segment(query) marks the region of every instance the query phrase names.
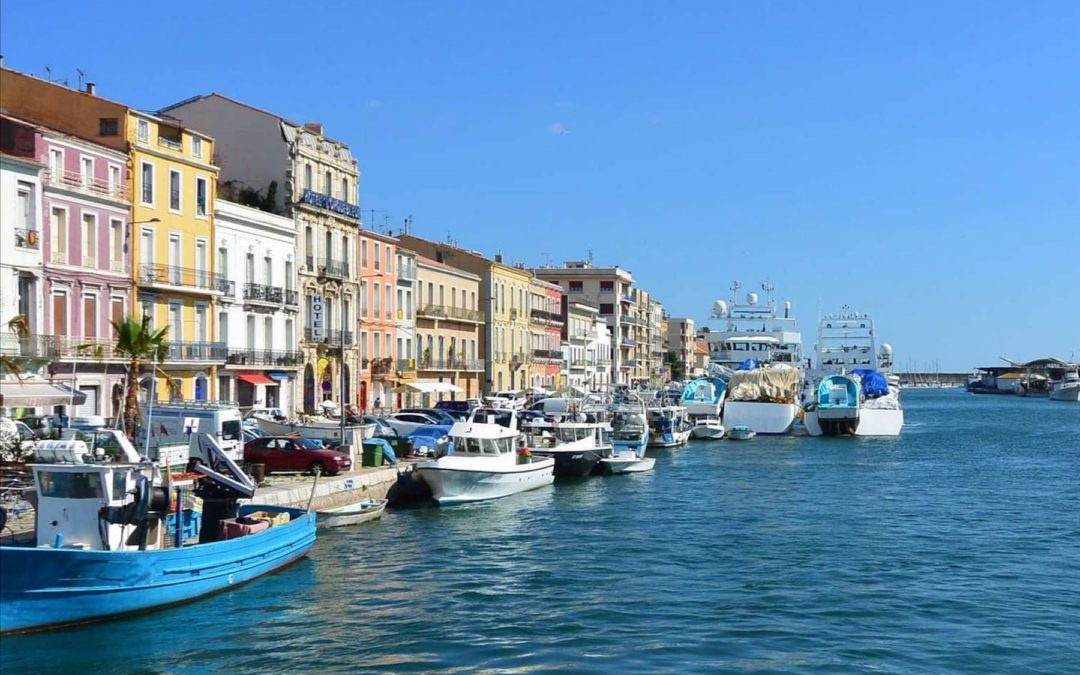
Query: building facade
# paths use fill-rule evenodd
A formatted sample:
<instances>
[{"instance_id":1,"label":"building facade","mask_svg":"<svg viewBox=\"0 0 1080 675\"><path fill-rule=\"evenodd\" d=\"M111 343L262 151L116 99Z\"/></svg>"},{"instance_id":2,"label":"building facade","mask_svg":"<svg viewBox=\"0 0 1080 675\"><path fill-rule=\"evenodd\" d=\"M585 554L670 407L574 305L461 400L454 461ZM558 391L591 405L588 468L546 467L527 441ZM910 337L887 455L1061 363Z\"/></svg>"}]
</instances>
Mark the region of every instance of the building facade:
<instances>
[{"instance_id":1,"label":"building facade","mask_svg":"<svg viewBox=\"0 0 1080 675\"><path fill-rule=\"evenodd\" d=\"M461 394L448 393L425 395L406 394L403 404L430 404L443 398L476 398L481 394L485 369L481 354L483 350L484 316L479 307L482 277L417 254L416 259L416 289L415 350L413 357L417 371L416 382L420 384L447 383L461 388Z\"/></svg>"},{"instance_id":2,"label":"building facade","mask_svg":"<svg viewBox=\"0 0 1080 675\"><path fill-rule=\"evenodd\" d=\"M393 400L393 389L397 381L397 293L398 287L397 270L397 240L368 230L359 230L359 251L356 263L360 305L359 318L359 358L360 376L358 401L361 409L388 408Z\"/></svg>"},{"instance_id":3,"label":"building facade","mask_svg":"<svg viewBox=\"0 0 1080 675\"><path fill-rule=\"evenodd\" d=\"M635 320L631 309L635 301L632 294L633 278L629 271L617 267L609 268L596 268L588 261L569 261L562 267L546 267L533 270L539 278L559 285L570 301L582 303L597 307L600 315L606 322L610 330L612 342L611 359L611 382L618 384L628 384L631 379L631 371L636 365L636 341L634 335Z\"/></svg>"},{"instance_id":4,"label":"building facade","mask_svg":"<svg viewBox=\"0 0 1080 675\"><path fill-rule=\"evenodd\" d=\"M226 345L225 365L218 371L218 395L221 400L236 400L241 407L257 406L280 407L289 415L296 411L299 388L299 371L303 364L299 348L299 317L300 301L295 250L295 231L291 219L218 198L215 208L215 241L218 273L226 282L227 291L219 298L217 324L218 340Z\"/></svg>"},{"instance_id":5,"label":"building facade","mask_svg":"<svg viewBox=\"0 0 1080 675\"><path fill-rule=\"evenodd\" d=\"M223 189L239 201L291 218L296 232L302 356L300 408L313 413L322 400L359 402L360 352L356 331L361 291L357 280L358 246L360 237L359 168L348 146L325 135L321 123L297 124L274 114L215 93L191 98L166 108L164 113L222 138L217 148Z\"/></svg>"},{"instance_id":6,"label":"building facade","mask_svg":"<svg viewBox=\"0 0 1080 675\"><path fill-rule=\"evenodd\" d=\"M681 363L687 376L691 376L694 369L694 343L695 339L694 322L691 318L667 318L666 345L668 350L675 353L676 360Z\"/></svg>"},{"instance_id":7,"label":"building facade","mask_svg":"<svg viewBox=\"0 0 1080 675\"><path fill-rule=\"evenodd\" d=\"M564 324L561 308L562 304L562 292L559 285L534 277L530 279L529 318L532 362L529 371L529 388L535 391L542 390L552 392L563 387L565 383L562 376L565 365L562 347L562 335Z\"/></svg>"},{"instance_id":8,"label":"building facade","mask_svg":"<svg viewBox=\"0 0 1080 675\"><path fill-rule=\"evenodd\" d=\"M114 351L115 333L110 322L120 321L132 311L133 272L128 242L130 214L127 155L59 132L46 131L40 136L39 155L44 161L42 210L44 230L41 240L44 271L45 333L50 336L55 360L50 367L53 376L86 395L85 402L73 412L78 415L112 417L120 408L125 384L127 359Z\"/></svg>"},{"instance_id":9,"label":"building facade","mask_svg":"<svg viewBox=\"0 0 1080 675\"><path fill-rule=\"evenodd\" d=\"M612 346L610 330L605 319L599 315L599 311L597 307L584 303L563 300L565 322L563 340L563 350L567 371L567 386L572 393L579 394L591 391L601 391L611 383L611 356Z\"/></svg>"},{"instance_id":10,"label":"building facade","mask_svg":"<svg viewBox=\"0 0 1080 675\"><path fill-rule=\"evenodd\" d=\"M216 299L230 291L228 285L214 270L215 261L211 251L214 241L213 218L218 169L213 163L213 139L183 125L177 120L129 109L127 130L133 174L132 231L130 238L136 290L136 313L150 317L153 327L168 327L169 350L163 367L154 374L146 373L140 385L161 400L210 400L218 397L214 387L218 367L226 360L225 344L216 338Z\"/></svg>"},{"instance_id":11,"label":"building facade","mask_svg":"<svg viewBox=\"0 0 1080 675\"><path fill-rule=\"evenodd\" d=\"M399 246L396 251L395 271L396 281L395 353L397 358L396 375L399 383L415 381L417 377L416 318L417 256L414 252ZM403 399L399 394L393 400L399 408ZM387 399L385 403L389 404L392 399Z\"/></svg>"}]
</instances>

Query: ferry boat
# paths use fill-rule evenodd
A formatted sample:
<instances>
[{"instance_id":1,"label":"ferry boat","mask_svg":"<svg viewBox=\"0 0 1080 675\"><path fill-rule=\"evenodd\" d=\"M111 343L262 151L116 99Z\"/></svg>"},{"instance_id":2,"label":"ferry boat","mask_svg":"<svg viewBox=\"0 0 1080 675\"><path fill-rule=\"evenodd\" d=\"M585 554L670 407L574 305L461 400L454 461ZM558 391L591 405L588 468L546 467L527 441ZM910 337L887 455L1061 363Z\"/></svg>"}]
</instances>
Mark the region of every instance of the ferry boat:
<instances>
[{"instance_id":1,"label":"ferry boat","mask_svg":"<svg viewBox=\"0 0 1080 675\"><path fill-rule=\"evenodd\" d=\"M478 408L473 410L467 421L454 423L449 432L453 448L452 454L416 464L415 473L428 485L435 500L441 506L498 498L548 485L553 483L555 460L549 457L533 458L528 450L521 446L522 434L517 425L516 410Z\"/></svg>"},{"instance_id":2,"label":"ferry boat","mask_svg":"<svg viewBox=\"0 0 1080 675\"><path fill-rule=\"evenodd\" d=\"M767 282L760 284L767 297L763 303L756 292L747 293L743 302L739 302L738 293L742 286L738 280L730 288L732 295L730 304L720 299L713 304L712 319L724 322L721 329L701 334L709 348L711 361L720 368L735 371L728 383L728 388L722 416L722 425L728 429L737 426L748 426L760 434L787 434L791 428L797 416L798 382L802 379L803 363L802 337L791 311L791 302L784 302L781 314L773 297L774 287Z\"/></svg>"},{"instance_id":3,"label":"ferry boat","mask_svg":"<svg viewBox=\"0 0 1080 675\"><path fill-rule=\"evenodd\" d=\"M252 497L256 488L209 434L198 434L200 454L193 443L192 467L197 477L174 482L169 473L139 454L120 431L109 429L67 440L38 442L35 452L42 462L31 465L36 493L36 528L29 542L0 546L0 634L35 631L118 617L191 600L229 588L278 569L306 555L315 540L315 514L302 509L257 505L237 506L237 499ZM196 494L204 498L200 532L189 531L188 524L195 522L194 512L182 510L182 494L173 494L184 483L196 485Z\"/></svg>"},{"instance_id":4,"label":"ferry boat","mask_svg":"<svg viewBox=\"0 0 1080 675\"><path fill-rule=\"evenodd\" d=\"M889 373L892 363L892 347L885 343L877 351L874 321L868 314L850 311L846 308L842 313L825 315L819 323L816 367L807 374L804 392L804 423L810 435L896 436L900 434L904 420L898 377Z\"/></svg>"}]
</instances>

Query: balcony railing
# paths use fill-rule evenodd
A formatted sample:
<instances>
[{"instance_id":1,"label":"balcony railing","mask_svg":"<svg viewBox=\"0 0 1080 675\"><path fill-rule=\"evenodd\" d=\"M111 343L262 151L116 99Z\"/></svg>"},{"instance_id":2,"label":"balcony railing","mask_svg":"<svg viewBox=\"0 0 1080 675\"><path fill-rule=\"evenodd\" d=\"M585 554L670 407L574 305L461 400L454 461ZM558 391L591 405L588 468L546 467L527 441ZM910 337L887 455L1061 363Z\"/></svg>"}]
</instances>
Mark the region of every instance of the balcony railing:
<instances>
[{"instance_id":1,"label":"balcony railing","mask_svg":"<svg viewBox=\"0 0 1080 675\"><path fill-rule=\"evenodd\" d=\"M562 314L539 309L531 309L531 315L532 319L537 321L557 324L561 325L563 322Z\"/></svg>"},{"instance_id":2,"label":"balcony railing","mask_svg":"<svg viewBox=\"0 0 1080 675\"><path fill-rule=\"evenodd\" d=\"M428 318L448 320L456 320L483 323L484 319L482 313L476 310L440 305L427 304L418 308L417 316L423 318Z\"/></svg>"},{"instance_id":3,"label":"balcony railing","mask_svg":"<svg viewBox=\"0 0 1080 675\"><path fill-rule=\"evenodd\" d=\"M183 151L183 146L181 140L164 136L159 136L158 141L159 145L178 151Z\"/></svg>"},{"instance_id":4,"label":"balcony railing","mask_svg":"<svg viewBox=\"0 0 1080 675\"><path fill-rule=\"evenodd\" d=\"M450 359L433 359L421 360L418 364L419 370L440 371L480 371L484 370L484 361L466 359L452 358Z\"/></svg>"},{"instance_id":5,"label":"balcony railing","mask_svg":"<svg viewBox=\"0 0 1080 675\"><path fill-rule=\"evenodd\" d=\"M353 343L353 331L329 330L325 330L321 337L316 338L310 328L304 328L304 340L311 343L316 343L325 344L332 347L342 345L351 346Z\"/></svg>"},{"instance_id":6,"label":"balcony railing","mask_svg":"<svg viewBox=\"0 0 1080 675\"><path fill-rule=\"evenodd\" d=\"M563 355L561 351L554 350L534 349L532 353L534 358L551 361L553 360L562 362L563 358Z\"/></svg>"},{"instance_id":7,"label":"balcony railing","mask_svg":"<svg viewBox=\"0 0 1080 675\"><path fill-rule=\"evenodd\" d=\"M626 303L633 304L635 301L632 295L625 295L620 297L620 301Z\"/></svg>"},{"instance_id":8,"label":"balcony railing","mask_svg":"<svg viewBox=\"0 0 1080 675\"><path fill-rule=\"evenodd\" d=\"M44 173L44 177L50 184L86 194L108 197L125 202L128 198L128 188L122 184L112 184L108 181L92 177L84 177L80 173L72 171L54 171L47 169Z\"/></svg>"},{"instance_id":9,"label":"balcony railing","mask_svg":"<svg viewBox=\"0 0 1080 675\"><path fill-rule=\"evenodd\" d=\"M508 354L509 363L530 363L532 360L532 356L531 352L519 351L515 352L512 352Z\"/></svg>"},{"instance_id":10,"label":"balcony railing","mask_svg":"<svg viewBox=\"0 0 1080 675\"><path fill-rule=\"evenodd\" d=\"M141 267L140 282L144 284L165 285L189 288L213 292L222 292L221 287L225 281L221 274L191 268L145 263Z\"/></svg>"},{"instance_id":11,"label":"balcony railing","mask_svg":"<svg viewBox=\"0 0 1080 675\"><path fill-rule=\"evenodd\" d=\"M169 341L166 361L205 361L224 362L228 354L227 344L223 342L199 342Z\"/></svg>"},{"instance_id":12,"label":"balcony railing","mask_svg":"<svg viewBox=\"0 0 1080 675\"><path fill-rule=\"evenodd\" d=\"M0 352L7 356L18 356L32 358L96 361L117 360L127 360L127 356L115 351L115 340L110 338L43 335L33 334L23 337L12 334L0 334Z\"/></svg>"},{"instance_id":13,"label":"balcony railing","mask_svg":"<svg viewBox=\"0 0 1080 675\"><path fill-rule=\"evenodd\" d=\"M349 274L349 265L346 261L335 260L327 258L320 258L319 260L317 273L321 276L333 278L346 278Z\"/></svg>"},{"instance_id":14,"label":"balcony railing","mask_svg":"<svg viewBox=\"0 0 1080 675\"><path fill-rule=\"evenodd\" d=\"M637 342L633 339L628 338L624 338L621 342L621 346L626 347L632 347L636 346Z\"/></svg>"},{"instance_id":15,"label":"balcony railing","mask_svg":"<svg viewBox=\"0 0 1080 675\"><path fill-rule=\"evenodd\" d=\"M302 354L298 351L258 350L254 349L242 350L229 349L226 362L229 365L252 365L286 367L299 367L303 362Z\"/></svg>"},{"instance_id":16,"label":"balcony railing","mask_svg":"<svg viewBox=\"0 0 1080 675\"><path fill-rule=\"evenodd\" d=\"M223 294L222 300L232 301L235 297L235 282L221 277L216 281L216 289Z\"/></svg>"},{"instance_id":17,"label":"balcony railing","mask_svg":"<svg viewBox=\"0 0 1080 675\"><path fill-rule=\"evenodd\" d=\"M631 367L635 367L637 366L639 362L635 359L629 359L624 362L624 366Z\"/></svg>"},{"instance_id":18,"label":"balcony railing","mask_svg":"<svg viewBox=\"0 0 1080 675\"><path fill-rule=\"evenodd\" d=\"M291 306L299 306L299 294L297 290L293 289L286 289L284 293L285 304Z\"/></svg>"},{"instance_id":19,"label":"balcony railing","mask_svg":"<svg viewBox=\"0 0 1080 675\"><path fill-rule=\"evenodd\" d=\"M35 250L40 248L40 234L37 230L33 229L15 228L15 246Z\"/></svg>"},{"instance_id":20,"label":"balcony railing","mask_svg":"<svg viewBox=\"0 0 1080 675\"><path fill-rule=\"evenodd\" d=\"M397 268L397 279L404 281L412 281L416 279L416 268L415 264L399 264Z\"/></svg>"},{"instance_id":21,"label":"balcony railing","mask_svg":"<svg viewBox=\"0 0 1080 675\"><path fill-rule=\"evenodd\" d=\"M276 304L282 304L284 296L284 292L282 288L259 284L249 283L245 283L244 288L244 300Z\"/></svg>"},{"instance_id":22,"label":"balcony railing","mask_svg":"<svg viewBox=\"0 0 1080 675\"><path fill-rule=\"evenodd\" d=\"M417 359L397 359L397 370L402 371L409 372L417 370Z\"/></svg>"}]
</instances>

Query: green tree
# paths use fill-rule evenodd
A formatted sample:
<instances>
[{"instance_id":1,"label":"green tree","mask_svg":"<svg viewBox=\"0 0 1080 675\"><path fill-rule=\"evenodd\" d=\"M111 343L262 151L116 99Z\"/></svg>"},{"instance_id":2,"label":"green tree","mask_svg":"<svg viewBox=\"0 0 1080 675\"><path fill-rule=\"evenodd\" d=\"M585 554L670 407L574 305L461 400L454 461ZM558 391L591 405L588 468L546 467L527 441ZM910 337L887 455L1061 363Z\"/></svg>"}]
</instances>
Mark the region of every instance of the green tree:
<instances>
[{"instance_id":1,"label":"green tree","mask_svg":"<svg viewBox=\"0 0 1080 675\"><path fill-rule=\"evenodd\" d=\"M666 355L665 359L671 371L671 379L676 380L683 380L686 374L685 364L679 360L677 352L673 350L669 350Z\"/></svg>"},{"instance_id":2,"label":"green tree","mask_svg":"<svg viewBox=\"0 0 1080 675\"><path fill-rule=\"evenodd\" d=\"M117 334L116 339L115 352L129 357L129 365L125 400L123 412L124 430L130 439L134 439L137 431L140 409L138 397L139 379L144 361L153 362L155 370L158 364L162 363L168 353L167 326L155 331L150 325L150 316L144 316L141 321L129 315L124 320L111 322Z\"/></svg>"}]
</instances>

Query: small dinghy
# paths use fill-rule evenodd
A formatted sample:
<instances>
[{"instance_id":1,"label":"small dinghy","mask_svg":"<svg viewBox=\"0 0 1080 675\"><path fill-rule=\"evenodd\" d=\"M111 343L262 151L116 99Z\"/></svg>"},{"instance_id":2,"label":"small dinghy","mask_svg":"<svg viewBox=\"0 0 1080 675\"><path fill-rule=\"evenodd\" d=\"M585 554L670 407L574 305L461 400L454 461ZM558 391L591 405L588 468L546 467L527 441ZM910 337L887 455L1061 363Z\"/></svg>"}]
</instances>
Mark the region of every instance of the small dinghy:
<instances>
[{"instance_id":1,"label":"small dinghy","mask_svg":"<svg viewBox=\"0 0 1080 675\"><path fill-rule=\"evenodd\" d=\"M623 450L613 456L601 458L599 465L602 472L608 474L617 474L643 472L649 471L653 469L655 462L655 458L651 457L641 457L632 451Z\"/></svg>"},{"instance_id":2,"label":"small dinghy","mask_svg":"<svg viewBox=\"0 0 1080 675\"><path fill-rule=\"evenodd\" d=\"M691 433L691 437L695 439L714 440L718 440L723 438L725 433L724 427L719 417L706 417L697 419Z\"/></svg>"},{"instance_id":3,"label":"small dinghy","mask_svg":"<svg viewBox=\"0 0 1080 675\"><path fill-rule=\"evenodd\" d=\"M381 518L385 510L387 503L387 499L368 499L363 501L338 507L317 511L317 528L328 528L354 525L374 520Z\"/></svg>"},{"instance_id":4,"label":"small dinghy","mask_svg":"<svg viewBox=\"0 0 1080 675\"><path fill-rule=\"evenodd\" d=\"M744 425L737 425L727 430L726 435L727 438L733 440L748 440L753 438L756 436L756 432L748 426Z\"/></svg>"}]
</instances>

